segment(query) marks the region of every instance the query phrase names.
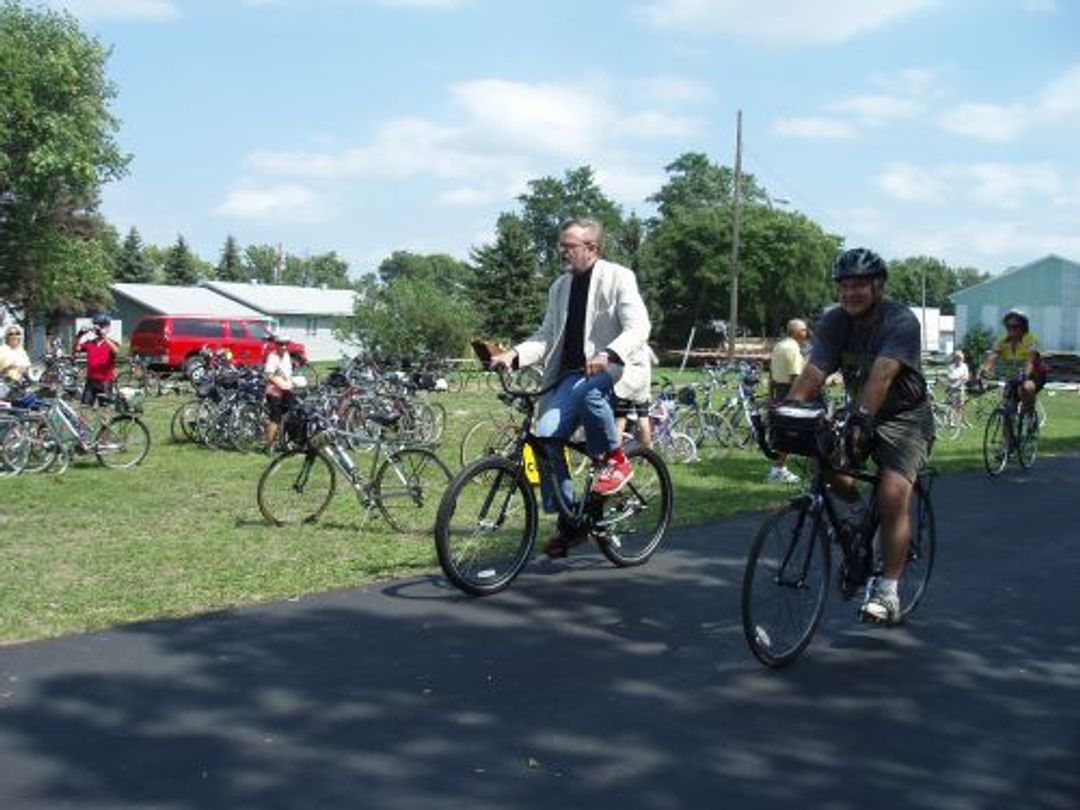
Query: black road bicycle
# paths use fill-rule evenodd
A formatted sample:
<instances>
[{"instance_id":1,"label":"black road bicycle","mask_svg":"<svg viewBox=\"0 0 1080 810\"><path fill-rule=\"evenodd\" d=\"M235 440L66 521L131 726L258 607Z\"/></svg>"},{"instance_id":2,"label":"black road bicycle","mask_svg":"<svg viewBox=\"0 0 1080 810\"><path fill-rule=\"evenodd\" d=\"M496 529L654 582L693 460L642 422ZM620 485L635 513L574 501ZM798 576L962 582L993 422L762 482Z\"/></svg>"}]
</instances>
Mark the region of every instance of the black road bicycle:
<instances>
[{"instance_id":1,"label":"black road bicycle","mask_svg":"<svg viewBox=\"0 0 1080 810\"><path fill-rule=\"evenodd\" d=\"M587 464L579 496L569 504L556 484L555 473L547 459L545 444L555 444L554 450L588 455L584 442L543 440L532 431L537 401L561 382L561 378L547 388L526 390L511 388L506 375L500 375L502 392L498 397L523 415L510 453L492 455L470 462L454 477L441 500L435 526L435 542L439 562L448 579L470 595L491 595L506 588L530 560L537 539L539 509L534 481L545 475L553 488L562 529L595 540L603 554L618 567L645 563L660 544L670 524L673 507L672 483L665 463L653 450L637 447L625 451L634 471L631 479L619 492L603 497L590 492L597 468Z\"/></svg>"},{"instance_id":2,"label":"black road bicycle","mask_svg":"<svg viewBox=\"0 0 1080 810\"><path fill-rule=\"evenodd\" d=\"M833 547L839 551L838 588L841 599L851 601L861 594L865 600L869 579L879 573L883 562L878 533L880 520L875 493L879 475L845 466L842 452L845 412L827 418L823 409L780 409L791 421L782 429L802 437L783 449L812 457L813 476L810 488L768 517L757 533L748 553L741 594L741 611L744 634L753 654L768 667L780 667L796 659L810 642L822 618L829 590ZM913 612L924 595L934 562L936 546L936 527L931 497L934 470L925 467L918 475L910 501L911 538L907 559L898 587L902 618ZM850 475L869 489L861 523L855 526L840 518L826 481L830 473ZM779 434L775 422L769 432L775 437ZM797 420L805 421L805 425L791 424Z\"/></svg>"},{"instance_id":3,"label":"black road bicycle","mask_svg":"<svg viewBox=\"0 0 1080 810\"><path fill-rule=\"evenodd\" d=\"M1015 457L1023 469L1030 469L1034 464L1037 456L1040 425L1040 419L1036 409L1025 410L1021 404L1019 388L1023 380L1022 376L1007 381L1003 390L1001 401L987 416L984 432L983 453L985 467L989 475L995 477L1002 473L1011 457Z\"/></svg>"}]
</instances>

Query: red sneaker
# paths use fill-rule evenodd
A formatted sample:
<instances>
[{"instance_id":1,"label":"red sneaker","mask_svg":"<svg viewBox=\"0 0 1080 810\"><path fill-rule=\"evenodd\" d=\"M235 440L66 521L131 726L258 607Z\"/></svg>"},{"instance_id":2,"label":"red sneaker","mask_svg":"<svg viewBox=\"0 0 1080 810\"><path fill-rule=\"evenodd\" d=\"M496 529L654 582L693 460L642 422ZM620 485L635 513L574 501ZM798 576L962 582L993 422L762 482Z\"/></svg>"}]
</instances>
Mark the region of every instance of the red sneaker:
<instances>
[{"instance_id":1,"label":"red sneaker","mask_svg":"<svg viewBox=\"0 0 1080 810\"><path fill-rule=\"evenodd\" d=\"M621 462L614 459L609 459L604 468L599 474L592 487L592 492L602 496L608 496L620 491L633 476L633 469L629 461L624 457Z\"/></svg>"}]
</instances>

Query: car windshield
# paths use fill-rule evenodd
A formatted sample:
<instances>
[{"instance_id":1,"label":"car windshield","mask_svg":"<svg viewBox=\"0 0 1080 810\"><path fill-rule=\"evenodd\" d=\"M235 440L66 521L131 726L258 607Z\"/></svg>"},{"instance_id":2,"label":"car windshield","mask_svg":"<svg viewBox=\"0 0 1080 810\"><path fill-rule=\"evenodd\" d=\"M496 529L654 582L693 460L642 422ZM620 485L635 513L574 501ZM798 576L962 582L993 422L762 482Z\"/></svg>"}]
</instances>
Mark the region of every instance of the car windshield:
<instances>
[{"instance_id":1,"label":"car windshield","mask_svg":"<svg viewBox=\"0 0 1080 810\"><path fill-rule=\"evenodd\" d=\"M261 322L248 322L248 326L250 333L255 339L268 340L271 334L267 326Z\"/></svg>"}]
</instances>

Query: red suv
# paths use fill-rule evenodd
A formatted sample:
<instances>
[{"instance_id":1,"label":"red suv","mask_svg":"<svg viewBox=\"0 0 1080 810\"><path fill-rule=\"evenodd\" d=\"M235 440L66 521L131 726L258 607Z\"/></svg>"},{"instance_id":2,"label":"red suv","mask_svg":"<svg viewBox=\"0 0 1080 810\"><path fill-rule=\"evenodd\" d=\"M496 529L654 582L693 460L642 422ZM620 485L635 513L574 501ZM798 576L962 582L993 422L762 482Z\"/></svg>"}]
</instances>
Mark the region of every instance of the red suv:
<instances>
[{"instance_id":1,"label":"red suv","mask_svg":"<svg viewBox=\"0 0 1080 810\"><path fill-rule=\"evenodd\" d=\"M199 352L205 347L215 350L229 349L238 365L261 365L270 350L271 329L266 322L239 318L202 316L155 315L142 317L130 336L131 354L145 356L153 366L160 368L183 369L187 372L200 363ZM289 341L288 350L297 368L307 363L306 349L303 344Z\"/></svg>"}]
</instances>

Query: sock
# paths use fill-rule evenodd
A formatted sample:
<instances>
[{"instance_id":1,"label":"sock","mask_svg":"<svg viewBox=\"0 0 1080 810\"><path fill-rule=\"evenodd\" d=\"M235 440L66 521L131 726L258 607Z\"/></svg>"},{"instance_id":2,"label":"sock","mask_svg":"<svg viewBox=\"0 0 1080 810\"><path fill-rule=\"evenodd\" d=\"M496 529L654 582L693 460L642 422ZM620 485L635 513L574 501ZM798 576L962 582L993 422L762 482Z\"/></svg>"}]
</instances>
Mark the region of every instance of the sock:
<instances>
[{"instance_id":1,"label":"sock","mask_svg":"<svg viewBox=\"0 0 1080 810\"><path fill-rule=\"evenodd\" d=\"M891 579L883 576L878 580L877 587L878 592L885 596L897 596L898 590L898 579Z\"/></svg>"}]
</instances>

